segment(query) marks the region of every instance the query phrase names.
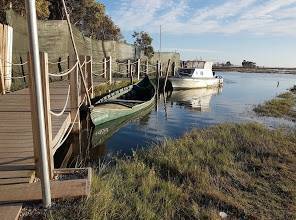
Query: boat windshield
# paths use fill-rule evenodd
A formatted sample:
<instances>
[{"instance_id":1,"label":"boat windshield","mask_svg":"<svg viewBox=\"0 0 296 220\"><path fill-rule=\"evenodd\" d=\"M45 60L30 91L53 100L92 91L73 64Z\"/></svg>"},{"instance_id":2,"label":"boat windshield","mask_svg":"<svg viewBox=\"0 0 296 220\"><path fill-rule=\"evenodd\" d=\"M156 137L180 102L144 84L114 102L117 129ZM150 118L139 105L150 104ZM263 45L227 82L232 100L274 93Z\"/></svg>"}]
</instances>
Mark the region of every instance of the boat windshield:
<instances>
[{"instance_id":1,"label":"boat windshield","mask_svg":"<svg viewBox=\"0 0 296 220\"><path fill-rule=\"evenodd\" d=\"M195 70L196 69L180 69L178 73L180 76L190 76L190 78L193 74Z\"/></svg>"}]
</instances>

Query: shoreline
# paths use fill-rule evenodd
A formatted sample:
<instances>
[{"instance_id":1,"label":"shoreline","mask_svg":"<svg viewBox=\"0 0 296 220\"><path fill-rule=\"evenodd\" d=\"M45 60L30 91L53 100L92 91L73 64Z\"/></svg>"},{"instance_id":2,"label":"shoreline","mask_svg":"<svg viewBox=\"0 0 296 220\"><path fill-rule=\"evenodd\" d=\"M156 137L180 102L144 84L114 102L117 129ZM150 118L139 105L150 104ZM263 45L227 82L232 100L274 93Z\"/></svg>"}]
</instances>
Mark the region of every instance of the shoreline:
<instances>
[{"instance_id":1,"label":"shoreline","mask_svg":"<svg viewBox=\"0 0 296 220\"><path fill-rule=\"evenodd\" d=\"M213 71L220 72L234 72L251 73L259 73L276 74L287 74L296 75L296 69L292 68L253 68L235 67L213 67Z\"/></svg>"}]
</instances>

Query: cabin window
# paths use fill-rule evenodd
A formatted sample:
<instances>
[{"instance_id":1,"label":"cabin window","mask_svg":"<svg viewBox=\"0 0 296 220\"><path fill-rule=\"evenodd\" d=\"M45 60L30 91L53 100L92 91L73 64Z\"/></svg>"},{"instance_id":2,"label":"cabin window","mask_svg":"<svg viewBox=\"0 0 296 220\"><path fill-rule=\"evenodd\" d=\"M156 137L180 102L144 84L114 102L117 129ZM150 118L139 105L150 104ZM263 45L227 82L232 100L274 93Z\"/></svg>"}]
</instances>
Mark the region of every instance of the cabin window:
<instances>
[{"instance_id":1,"label":"cabin window","mask_svg":"<svg viewBox=\"0 0 296 220\"><path fill-rule=\"evenodd\" d=\"M193 69L180 69L178 73L179 73L180 76L192 76L195 70Z\"/></svg>"}]
</instances>

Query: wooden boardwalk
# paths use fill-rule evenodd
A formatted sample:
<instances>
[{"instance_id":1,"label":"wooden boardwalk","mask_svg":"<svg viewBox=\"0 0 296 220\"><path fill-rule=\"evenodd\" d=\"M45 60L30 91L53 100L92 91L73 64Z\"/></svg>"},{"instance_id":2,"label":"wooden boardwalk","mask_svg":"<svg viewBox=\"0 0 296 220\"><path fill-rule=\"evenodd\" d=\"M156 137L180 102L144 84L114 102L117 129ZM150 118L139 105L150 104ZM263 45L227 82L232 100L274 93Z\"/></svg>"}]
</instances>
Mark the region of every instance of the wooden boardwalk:
<instances>
[{"instance_id":1,"label":"wooden boardwalk","mask_svg":"<svg viewBox=\"0 0 296 220\"><path fill-rule=\"evenodd\" d=\"M19 91L0 96L0 177L0 199L2 190L9 185L24 183L29 183L33 181L35 172L34 154L33 139L31 113L30 96L30 89L24 89ZM52 110L58 112L62 110L67 96L67 91L68 89L67 82L61 81L61 82L50 83L51 105ZM70 112L68 108L61 117L56 117L52 116L52 123L53 145L64 136L71 122ZM0 219L6 219L15 214L19 213L21 209L21 204L11 204L7 205L0 205Z\"/></svg>"}]
</instances>

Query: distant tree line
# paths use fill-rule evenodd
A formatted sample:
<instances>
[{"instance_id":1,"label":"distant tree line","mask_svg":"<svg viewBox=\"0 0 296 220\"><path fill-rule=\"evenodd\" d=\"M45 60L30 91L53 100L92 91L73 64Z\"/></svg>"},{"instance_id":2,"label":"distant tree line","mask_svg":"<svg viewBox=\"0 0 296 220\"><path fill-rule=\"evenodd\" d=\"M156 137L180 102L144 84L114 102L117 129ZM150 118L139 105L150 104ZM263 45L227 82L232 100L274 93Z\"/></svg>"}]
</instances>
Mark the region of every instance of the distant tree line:
<instances>
[{"instance_id":1,"label":"distant tree line","mask_svg":"<svg viewBox=\"0 0 296 220\"><path fill-rule=\"evenodd\" d=\"M242 63L242 67L249 68L256 68L256 63L254 62L244 60Z\"/></svg>"},{"instance_id":2,"label":"distant tree line","mask_svg":"<svg viewBox=\"0 0 296 220\"><path fill-rule=\"evenodd\" d=\"M117 41L122 39L121 31L119 27L112 20L107 14L106 16L106 10L104 4L100 3L95 0L65 0L71 19L71 23L75 25L85 36L100 40L117 40ZM62 2L59 0L36 0L36 4L37 12L38 19L45 20L65 20L65 15L63 11ZM25 16L25 0L0 0L0 22L4 24L6 20L5 11L11 8L16 12L22 16Z\"/></svg>"}]
</instances>

